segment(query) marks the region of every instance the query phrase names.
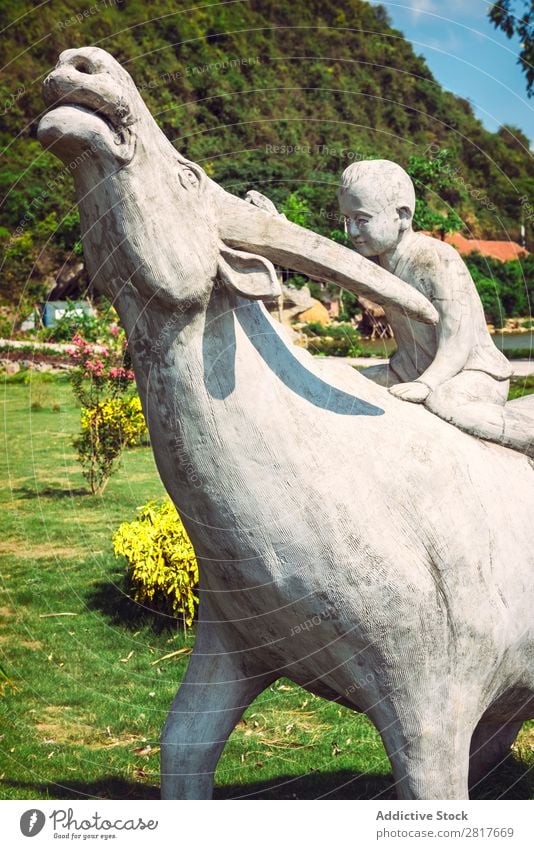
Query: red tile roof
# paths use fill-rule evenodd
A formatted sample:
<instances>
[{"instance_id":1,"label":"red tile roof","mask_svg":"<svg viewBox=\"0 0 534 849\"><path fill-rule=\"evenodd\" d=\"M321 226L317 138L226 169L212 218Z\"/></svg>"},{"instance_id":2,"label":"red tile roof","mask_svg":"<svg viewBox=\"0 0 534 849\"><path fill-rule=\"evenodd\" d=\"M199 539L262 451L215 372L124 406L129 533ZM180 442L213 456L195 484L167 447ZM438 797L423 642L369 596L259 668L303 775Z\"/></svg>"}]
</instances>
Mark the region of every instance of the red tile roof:
<instances>
[{"instance_id":1,"label":"red tile roof","mask_svg":"<svg viewBox=\"0 0 534 849\"><path fill-rule=\"evenodd\" d=\"M474 252L478 252L484 256L489 256L504 262L517 259L522 256L526 256L529 252L517 243L512 241L500 241L473 239L467 239L459 233L446 234L445 241L453 246L463 255L467 255Z\"/></svg>"}]
</instances>

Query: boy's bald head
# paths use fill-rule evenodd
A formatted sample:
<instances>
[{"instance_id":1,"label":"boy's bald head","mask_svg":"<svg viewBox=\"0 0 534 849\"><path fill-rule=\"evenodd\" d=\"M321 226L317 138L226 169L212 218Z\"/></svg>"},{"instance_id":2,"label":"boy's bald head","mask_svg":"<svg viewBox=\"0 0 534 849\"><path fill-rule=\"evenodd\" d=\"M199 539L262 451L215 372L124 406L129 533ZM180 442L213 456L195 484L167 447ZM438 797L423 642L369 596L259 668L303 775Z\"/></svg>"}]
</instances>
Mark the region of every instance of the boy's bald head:
<instances>
[{"instance_id":1,"label":"boy's bald head","mask_svg":"<svg viewBox=\"0 0 534 849\"><path fill-rule=\"evenodd\" d=\"M412 216L415 210L415 192L412 180L404 169L395 163L387 160L365 160L353 163L346 168L342 175L338 192L338 196L347 191L352 191L363 200L367 196L377 199L383 206L393 204L398 208L408 208Z\"/></svg>"},{"instance_id":2,"label":"boy's bald head","mask_svg":"<svg viewBox=\"0 0 534 849\"><path fill-rule=\"evenodd\" d=\"M340 210L345 219L346 230L355 249L362 255L368 257L380 257L395 250L403 239L409 236L413 214L415 210L415 193L413 184L407 173L395 163L385 160L368 160L351 164L343 173L338 191L338 198Z\"/></svg>"}]
</instances>

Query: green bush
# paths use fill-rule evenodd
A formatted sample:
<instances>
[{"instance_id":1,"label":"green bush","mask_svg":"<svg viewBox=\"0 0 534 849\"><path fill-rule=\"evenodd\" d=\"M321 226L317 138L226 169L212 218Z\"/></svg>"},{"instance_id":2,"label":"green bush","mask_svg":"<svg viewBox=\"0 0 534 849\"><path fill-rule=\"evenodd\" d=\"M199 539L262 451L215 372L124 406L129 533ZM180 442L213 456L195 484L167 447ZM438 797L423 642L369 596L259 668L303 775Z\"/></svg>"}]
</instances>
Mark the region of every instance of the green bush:
<instances>
[{"instance_id":1,"label":"green bush","mask_svg":"<svg viewBox=\"0 0 534 849\"><path fill-rule=\"evenodd\" d=\"M311 337L323 337L328 335L328 330L324 325L319 322L310 322L302 327L302 331L306 336Z\"/></svg>"},{"instance_id":2,"label":"green bush","mask_svg":"<svg viewBox=\"0 0 534 849\"><path fill-rule=\"evenodd\" d=\"M483 307L486 320L496 327L501 327L505 325L506 317L502 301L500 295L500 287L497 279L485 276L476 269L472 269L472 275Z\"/></svg>"},{"instance_id":3,"label":"green bush","mask_svg":"<svg viewBox=\"0 0 534 849\"><path fill-rule=\"evenodd\" d=\"M198 602L195 592L198 585L198 567L194 551L180 518L170 499L166 498L161 502L154 500L139 508L137 520L122 523L115 532L112 539L116 556L124 555L128 562L128 574L135 600L165 614L182 617L184 628L192 624Z\"/></svg>"},{"instance_id":4,"label":"green bush","mask_svg":"<svg viewBox=\"0 0 534 849\"><path fill-rule=\"evenodd\" d=\"M308 349L312 354L346 357L355 357L361 355L362 351L360 344L360 334L351 324L341 324L324 326L318 322L310 322L304 327L302 332L308 337Z\"/></svg>"},{"instance_id":5,"label":"green bush","mask_svg":"<svg viewBox=\"0 0 534 849\"><path fill-rule=\"evenodd\" d=\"M505 351L503 348L503 352L509 360L520 359L524 359L531 360L534 353L532 347L525 347L523 348L507 348Z\"/></svg>"},{"instance_id":6,"label":"green bush","mask_svg":"<svg viewBox=\"0 0 534 849\"><path fill-rule=\"evenodd\" d=\"M532 254L521 259L504 262L474 253L466 259L466 263L475 283L483 304L487 320L500 327L508 317L524 316L530 314L532 302L534 298L534 258Z\"/></svg>"}]
</instances>

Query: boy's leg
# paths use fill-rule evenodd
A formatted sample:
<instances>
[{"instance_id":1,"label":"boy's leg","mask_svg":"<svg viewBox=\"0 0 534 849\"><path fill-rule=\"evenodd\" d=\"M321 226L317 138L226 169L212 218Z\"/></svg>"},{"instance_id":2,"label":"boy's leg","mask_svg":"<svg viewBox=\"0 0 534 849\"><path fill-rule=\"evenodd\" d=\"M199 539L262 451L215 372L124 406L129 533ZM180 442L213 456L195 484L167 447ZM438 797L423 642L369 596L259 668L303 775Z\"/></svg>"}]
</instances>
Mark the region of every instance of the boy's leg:
<instances>
[{"instance_id":1,"label":"boy's leg","mask_svg":"<svg viewBox=\"0 0 534 849\"><path fill-rule=\"evenodd\" d=\"M493 441L500 441L504 430L504 406L508 397L509 381L498 381L485 373L473 371L464 371L442 384L428 396L425 406L439 417L476 436Z\"/></svg>"},{"instance_id":2,"label":"boy's leg","mask_svg":"<svg viewBox=\"0 0 534 849\"><path fill-rule=\"evenodd\" d=\"M516 449L530 457L534 457L534 395L529 395L514 400L506 404L504 410L504 433L502 444Z\"/></svg>"},{"instance_id":3,"label":"boy's leg","mask_svg":"<svg viewBox=\"0 0 534 849\"><path fill-rule=\"evenodd\" d=\"M425 405L429 410L452 424L473 435L517 450L530 456L534 456L534 404L506 403L509 389L509 381L498 381L482 372L464 371L443 384L428 396Z\"/></svg>"}]
</instances>

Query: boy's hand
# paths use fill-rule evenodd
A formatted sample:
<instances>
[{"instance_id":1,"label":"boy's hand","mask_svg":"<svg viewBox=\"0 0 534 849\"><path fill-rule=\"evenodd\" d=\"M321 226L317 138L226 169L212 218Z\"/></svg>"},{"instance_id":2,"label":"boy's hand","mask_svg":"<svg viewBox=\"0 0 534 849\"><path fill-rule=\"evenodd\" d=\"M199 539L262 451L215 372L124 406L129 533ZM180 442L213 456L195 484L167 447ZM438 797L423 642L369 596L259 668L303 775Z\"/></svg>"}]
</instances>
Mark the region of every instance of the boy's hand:
<instances>
[{"instance_id":1,"label":"boy's hand","mask_svg":"<svg viewBox=\"0 0 534 849\"><path fill-rule=\"evenodd\" d=\"M415 381L416 382L411 382L396 384L389 389L389 392L393 395L403 400L415 403L420 403L424 402L430 393L430 388L423 383Z\"/></svg>"},{"instance_id":2,"label":"boy's hand","mask_svg":"<svg viewBox=\"0 0 534 849\"><path fill-rule=\"evenodd\" d=\"M277 208L269 198L256 190L251 190L246 193L245 199L247 202L273 215L281 215L284 219L286 216L278 212Z\"/></svg>"}]
</instances>

